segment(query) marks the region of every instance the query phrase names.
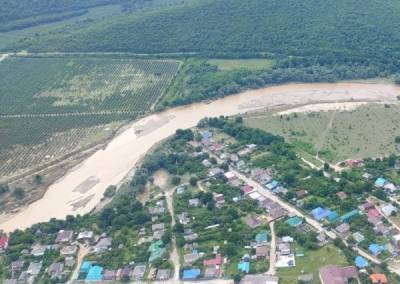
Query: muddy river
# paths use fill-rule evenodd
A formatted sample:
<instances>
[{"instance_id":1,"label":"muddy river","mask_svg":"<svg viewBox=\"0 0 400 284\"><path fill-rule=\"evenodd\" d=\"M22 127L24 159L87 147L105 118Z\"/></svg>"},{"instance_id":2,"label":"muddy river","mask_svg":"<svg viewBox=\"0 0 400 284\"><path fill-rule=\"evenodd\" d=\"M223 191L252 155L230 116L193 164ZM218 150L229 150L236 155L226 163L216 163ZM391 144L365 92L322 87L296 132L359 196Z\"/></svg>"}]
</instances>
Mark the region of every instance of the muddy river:
<instances>
[{"instance_id":1,"label":"muddy river","mask_svg":"<svg viewBox=\"0 0 400 284\"><path fill-rule=\"evenodd\" d=\"M387 84L337 83L332 84L290 84L249 91L234 95L208 103L199 103L188 106L174 108L158 114L151 115L133 123L111 141L105 149L97 151L78 166L72 169L61 179L49 187L43 198L31 204L16 214L8 217L0 224L0 228L8 232L19 228L23 229L35 223L47 221L51 218L63 218L67 215L83 214L91 211L100 201L107 186L119 184L135 166L140 159L153 145L171 135L179 128L189 128L195 126L201 118L209 116L232 115L263 109L269 109L319 103L358 102L396 102L396 97L400 92L400 88Z\"/></svg>"}]
</instances>

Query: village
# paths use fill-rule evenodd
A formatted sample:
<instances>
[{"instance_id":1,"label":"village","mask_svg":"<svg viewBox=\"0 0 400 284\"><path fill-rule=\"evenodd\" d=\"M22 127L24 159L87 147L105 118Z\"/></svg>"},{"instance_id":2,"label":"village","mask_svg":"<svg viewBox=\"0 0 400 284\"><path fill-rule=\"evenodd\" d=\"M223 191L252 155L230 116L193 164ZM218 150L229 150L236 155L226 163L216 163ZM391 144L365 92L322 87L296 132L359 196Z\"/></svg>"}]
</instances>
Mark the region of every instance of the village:
<instances>
[{"instance_id":1,"label":"village","mask_svg":"<svg viewBox=\"0 0 400 284\"><path fill-rule=\"evenodd\" d=\"M311 169L293 154L290 146L275 138L261 135L260 139L253 138L261 133L249 131L242 137L234 131L226 131L227 120L219 119L205 123L192 131L177 133L172 150L185 154L185 160L178 164L165 160L162 167L148 162L146 172L164 170L173 173L167 189L158 188L159 192L152 194L143 205L136 201L126 202L133 210L124 212L128 216L134 216L130 228L123 228L128 219L119 215L123 205L102 213L103 223L94 227L92 217L82 217L83 221L70 221L68 228L57 228L56 224L38 227L28 233L17 232L10 236L4 235L0 238L0 248L9 263L6 283L53 283L122 282L153 282L177 283L184 281L231 279L236 283L320 283L324 284L353 283L391 283L400 272L400 220L397 215L399 208L398 196L399 184L392 174L400 166L396 159L389 168L381 166L383 161L348 160L345 164L346 171L338 172L327 166L319 171ZM312 258L320 252L332 255L332 259ZM312 269L306 264L314 261ZM142 184L150 183L146 179Z\"/></svg>"}]
</instances>

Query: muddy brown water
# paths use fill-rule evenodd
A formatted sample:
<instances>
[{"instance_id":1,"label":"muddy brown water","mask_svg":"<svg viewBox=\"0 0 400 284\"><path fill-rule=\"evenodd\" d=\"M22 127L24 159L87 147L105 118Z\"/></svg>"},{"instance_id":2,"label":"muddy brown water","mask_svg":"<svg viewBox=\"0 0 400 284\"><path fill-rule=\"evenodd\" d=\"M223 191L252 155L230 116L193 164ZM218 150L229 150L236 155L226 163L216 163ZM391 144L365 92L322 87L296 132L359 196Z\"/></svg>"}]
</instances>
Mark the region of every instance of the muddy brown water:
<instances>
[{"instance_id":1,"label":"muddy brown water","mask_svg":"<svg viewBox=\"0 0 400 284\"><path fill-rule=\"evenodd\" d=\"M263 109L269 109L317 103L333 103L351 101L378 102L396 102L396 97L400 92L400 88L390 84L335 83L329 84L290 84L248 91L216 100L210 103L198 103L187 106L170 109L162 113L150 115L133 123L117 136L103 149L96 152L81 163L79 167L73 168L62 178L49 187L43 198L29 205L16 214L2 218L0 228L8 232L18 229L24 229L36 223L47 221L52 218L64 218L68 215L84 214L91 211L100 201L106 188L110 185L119 184L135 166L142 156L156 143L170 136L179 128L189 128L195 126L199 120L205 117L213 117L223 115L228 116ZM86 200L86 204L77 208L72 205L78 200ZM82 188L89 179L97 182L90 183L87 188Z\"/></svg>"}]
</instances>

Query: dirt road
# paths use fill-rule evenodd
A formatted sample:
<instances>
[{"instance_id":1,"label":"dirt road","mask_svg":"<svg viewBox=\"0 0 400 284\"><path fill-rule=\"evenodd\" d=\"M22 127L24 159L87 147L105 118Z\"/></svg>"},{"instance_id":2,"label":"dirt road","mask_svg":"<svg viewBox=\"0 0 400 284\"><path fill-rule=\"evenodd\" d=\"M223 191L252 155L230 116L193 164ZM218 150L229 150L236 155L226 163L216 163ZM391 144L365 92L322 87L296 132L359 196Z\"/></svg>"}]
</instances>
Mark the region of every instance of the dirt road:
<instances>
[{"instance_id":1,"label":"dirt road","mask_svg":"<svg viewBox=\"0 0 400 284\"><path fill-rule=\"evenodd\" d=\"M89 252L89 248L84 246L81 243L79 246L79 249L77 257L76 266L72 274L71 279L68 283L72 283L77 279L79 275L79 271L82 264L84 258Z\"/></svg>"},{"instance_id":2,"label":"dirt road","mask_svg":"<svg viewBox=\"0 0 400 284\"><path fill-rule=\"evenodd\" d=\"M273 221L269 223L269 224L271 232L270 252L270 254L269 269L266 274L271 275L275 275L276 273L276 237L274 225L276 223Z\"/></svg>"},{"instance_id":3,"label":"dirt road","mask_svg":"<svg viewBox=\"0 0 400 284\"><path fill-rule=\"evenodd\" d=\"M179 283L181 282L179 278L180 270L180 262L179 255L177 249L176 243L176 239L175 235L173 235L171 243L172 246L170 254L170 258L174 266L174 283ZM173 228L175 225L175 216L173 204L173 194L175 190L175 188L173 188L173 189L166 192L166 197L167 207L170 214L172 218L171 225Z\"/></svg>"}]
</instances>

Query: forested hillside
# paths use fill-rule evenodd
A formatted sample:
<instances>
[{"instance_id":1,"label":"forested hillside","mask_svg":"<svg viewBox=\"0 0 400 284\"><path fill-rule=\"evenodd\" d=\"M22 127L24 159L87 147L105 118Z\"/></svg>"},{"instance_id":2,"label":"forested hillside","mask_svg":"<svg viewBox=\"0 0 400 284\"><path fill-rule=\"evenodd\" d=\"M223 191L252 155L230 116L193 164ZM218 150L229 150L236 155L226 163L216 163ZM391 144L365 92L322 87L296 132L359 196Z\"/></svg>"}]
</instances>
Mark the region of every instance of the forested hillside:
<instances>
[{"instance_id":1,"label":"forested hillside","mask_svg":"<svg viewBox=\"0 0 400 284\"><path fill-rule=\"evenodd\" d=\"M38 25L59 21L83 15L87 13L89 8L113 4L119 4L126 10L130 10L153 0L42 0L38 1L32 0L20 0L16 1L10 0L5 0L0 6L0 32L5 32L22 29Z\"/></svg>"},{"instance_id":2,"label":"forested hillside","mask_svg":"<svg viewBox=\"0 0 400 284\"><path fill-rule=\"evenodd\" d=\"M56 13L62 13L82 9L99 5L106 4L114 2L118 2L118 0L42 0L38 1L30 0L6 0L1 2L0 9L0 23L4 24L11 21L23 19L28 17L39 16Z\"/></svg>"},{"instance_id":3,"label":"forested hillside","mask_svg":"<svg viewBox=\"0 0 400 284\"><path fill-rule=\"evenodd\" d=\"M400 16L400 2L396 0L379 1L375 0L257 0L215 0L206 1L201 4L181 6L167 9L148 14L127 16L109 25L93 26L69 35L56 34L49 37L38 37L20 44L19 47L35 50L96 51L126 51L143 53L168 52L231 52L242 53L260 51L286 56L306 57L316 59L321 63L371 63L381 65L388 69L396 69L400 62Z\"/></svg>"}]
</instances>

